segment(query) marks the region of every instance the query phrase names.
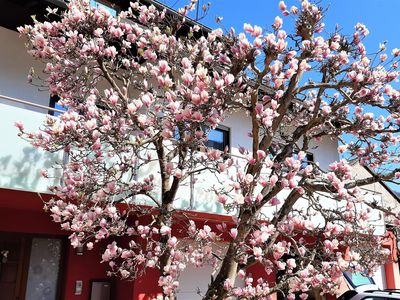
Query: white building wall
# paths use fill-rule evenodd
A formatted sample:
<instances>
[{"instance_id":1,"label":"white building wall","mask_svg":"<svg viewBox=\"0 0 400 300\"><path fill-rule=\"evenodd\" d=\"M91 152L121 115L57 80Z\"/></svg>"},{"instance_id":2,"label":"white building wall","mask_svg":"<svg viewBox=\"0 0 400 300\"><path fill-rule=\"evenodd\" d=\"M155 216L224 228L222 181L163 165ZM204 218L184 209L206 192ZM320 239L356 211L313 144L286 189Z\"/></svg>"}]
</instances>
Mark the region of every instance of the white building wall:
<instances>
[{"instance_id":1,"label":"white building wall","mask_svg":"<svg viewBox=\"0 0 400 300\"><path fill-rule=\"evenodd\" d=\"M364 186L364 188L372 192L379 193L382 195L382 203L384 207L388 209L394 213L400 213L400 206L398 198L388 191L388 190L380 181L375 183ZM367 178L372 176L367 169L359 164L354 164L352 172L354 179L362 179ZM389 216L386 216L386 220L389 224L393 222L393 217Z\"/></svg>"},{"instance_id":2,"label":"white building wall","mask_svg":"<svg viewBox=\"0 0 400 300\"><path fill-rule=\"evenodd\" d=\"M206 292L208 287L208 285L211 281L211 276L215 276L218 274L219 268L214 268L209 262L205 262L202 267L196 267L192 264L187 264L187 266L180 275L179 282L179 291L177 295L177 300L201 300ZM221 243L213 244L213 252L218 253L222 257L227 249L225 244ZM245 283L238 275L235 280L235 287L244 287Z\"/></svg>"},{"instance_id":3,"label":"white building wall","mask_svg":"<svg viewBox=\"0 0 400 300\"><path fill-rule=\"evenodd\" d=\"M0 94L25 100L38 104L49 106L49 91L39 91L39 88L28 83L27 76L31 67L34 67L36 74L40 74L43 68L43 64L38 61L33 59L27 52L24 39L19 37L19 33L11 30L0 27L0 40L1 44L0 51ZM31 110L43 112L48 112L34 107L22 104L17 104L13 102L9 102L3 99L0 99L0 103L5 103Z\"/></svg>"},{"instance_id":4,"label":"white building wall","mask_svg":"<svg viewBox=\"0 0 400 300\"><path fill-rule=\"evenodd\" d=\"M243 113L239 113L237 112L230 115L228 115L222 124L230 129L230 136L231 154L241 156L238 150L240 146L250 150L252 149L251 139L248 134L251 133L251 117ZM337 140L325 137L318 141L314 141L311 143L308 151L314 155L314 161L319 163L320 167L323 169L327 169L332 162L339 160L339 157L337 149L338 144Z\"/></svg>"},{"instance_id":5,"label":"white building wall","mask_svg":"<svg viewBox=\"0 0 400 300\"><path fill-rule=\"evenodd\" d=\"M224 186L228 189L227 183L229 181L226 175L216 175L209 172L204 172L194 176L195 182L192 191L190 188L190 183L187 181L185 185L181 186L177 196L177 200L175 204L177 208L185 209L189 208L190 198L192 198L194 210L212 213L219 213L226 214L222 206L216 201L215 193L212 190L213 186ZM252 146L252 140L249 136L251 129L251 117L243 113L236 112L227 116L222 124L230 130L230 152L238 167L243 167L246 162L239 151L239 147L243 147L251 152ZM313 142L310 146L309 152L313 153L315 162L318 162L322 169L327 169L330 163L339 160L337 149L337 141L328 138L324 138L319 142ZM263 211L265 217L272 217L278 207L271 208L267 206ZM308 207L308 201L305 199L299 201L297 208ZM283 204L284 198L288 195L288 191L283 191L278 195ZM326 202L336 206L336 201L331 200ZM235 172L234 168L231 173Z\"/></svg>"},{"instance_id":6,"label":"white building wall","mask_svg":"<svg viewBox=\"0 0 400 300\"><path fill-rule=\"evenodd\" d=\"M177 299L182 300L189 300L202 299L202 295L207 291L207 286L209 283L211 278L210 277L213 272L213 268L210 266L205 266L197 268L192 265L188 265L188 266L182 273L179 281L180 287L179 292L177 295Z\"/></svg>"},{"instance_id":7,"label":"white building wall","mask_svg":"<svg viewBox=\"0 0 400 300\"><path fill-rule=\"evenodd\" d=\"M48 106L49 102L49 91L42 91L27 82L27 75L32 65L35 69L36 73L40 73L44 66L39 61L35 61L27 52L24 39L19 37L19 33L0 27L0 39L3 45L0 50L0 94L26 100L35 103ZM191 199L195 208L201 211L223 213L222 207L216 202L214 193L210 192L210 188L217 182L215 176L205 173L196 176L196 182L194 186L194 197L190 195L190 186L189 181L181 188L178 194L177 207L185 209L189 208ZM247 114L235 112L227 116L222 124L230 129L230 136L231 154L235 157L240 157L239 146L251 150L252 146L249 134L251 130L251 119ZM25 121L37 118L34 122L37 126L31 126L31 131L39 127L43 118L38 114L26 116L16 112L8 113L10 118L2 118L1 123L3 130L7 131L7 139L12 139L12 143L1 152L3 158L12 153L18 153L17 149L26 149L30 145L16 137L16 131L13 126L14 121L19 120ZM324 139L322 141L311 146L310 150L314 155L315 161L319 162L321 167L325 169L332 162L338 159L336 140ZM45 113L46 111L26 105L13 103L0 99L0 103ZM157 171L158 166L154 165L143 171L143 175ZM28 171L30 177L43 167L37 160L35 170ZM19 185L17 188L38 190L29 185ZM36 182L37 178L32 177L28 181ZM241 164L245 162L238 158L238 163ZM221 183L227 178L220 178ZM21 159L21 157L14 155L16 159ZM3 187L6 179L3 178ZM10 170L2 174L10 173ZM43 191L43 185L39 189ZM49 167L48 161L45 166Z\"/></svg>"},{"instance_id":8,"label":"white building wall","mask_svg":"<svg viewBox=\"0 0 400 300\"><path fill-rule=\"evenodd\" d=\"M227 116L222 124L230 129L230 138L231 154L235 155L242 156L239 152L239 147L244 147L245 149L252 150L252 141L250 137L249 138L249 133L251 133L251 117L243 113L236 112L231 114Z\"/></svg>"},{"instance_id":9,"label":"white building wall","mask_svg":"<svg viewBox=\"0 0 400 300\"><path fill-rule=\"evenodd\" d=\"M40 171L43 169L51 169L57 162L62 164L63 158L62 152L52 154L33 147L29 143L18 136L18 129L14 126L14 122L18 120L23 121L25 126L28 131L35 131L42 125L46 115L21 108L0 103L0 135L2 142L0 149L0 188L4 188L13 189L36 192L48 192L48 186L52 185L59 184L60 172L49 171L50 176L55 176L56 178L47 179L41 176Z\"/></svg>"},{"instance_id":10,"label":"white building wall","mask_svg":"<svg viewBox=\"0 0 400 300\"><path fill-rule=\"evenodd\" d=\"M376 285L381 289L385 289L387 287L386 282L386 275L384 266L380 266L374 274L373 276L373 280L374 280Z\"/></svg>"},{"instance_id":11,"label":"white building wall","mask_svg":"<svg viewBox=\"0 0 400 300\"><path fill-rule=\"evenodd\" d=\"M56 154L51 154L34 148L29 143L17 136L18 131L14 124L17 121L22 121L28 131L36 131L42 125L48 111L34 107L5 100L0 97L0 135L2 142L0 149L0 188L6 188L37 192L48 192L48 186L58 183L58 179L46 179L40 176L40 170L50 168L57 162L62 162L62 153ZM49 91L39 91L39 88L28 83L27 78L31 66L35 66L36 72L40 73L43 68L42 64L34 60L27 52L23 39L19 37L19 33L0 27L0 41L2 46L0 48L0 94L47 106L49 105Z\"/></svg>"},{"instance_id":12,"label":"white building wall","mask_svg":"<svg viewBox=\"0 0 400 300\"><path fill-rule=\"evenodd\" d=\"M329 166L329 164L335 161L339 161L339 155L337 150L338 144L337 140L332 139L328 137L324 137L321 141L311 143L309 151L310 152L314 154L314 161L319 163L319 164L322 169L327 170Z\"/></svg>"}]
</instances>

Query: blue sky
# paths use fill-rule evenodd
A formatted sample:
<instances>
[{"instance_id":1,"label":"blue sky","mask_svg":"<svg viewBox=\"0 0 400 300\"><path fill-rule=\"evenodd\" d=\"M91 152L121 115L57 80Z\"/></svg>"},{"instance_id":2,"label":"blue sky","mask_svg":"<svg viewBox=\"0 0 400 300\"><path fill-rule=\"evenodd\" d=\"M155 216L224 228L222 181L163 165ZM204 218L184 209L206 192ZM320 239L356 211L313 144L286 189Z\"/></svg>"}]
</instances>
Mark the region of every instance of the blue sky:
<instances>
[{"instance_id":1,"label":"blue sky","mask_svg":"<svg viewBox=\"0 0 400 300\"><path fill-rule=\"evenodd\" d=\"M358 22L364 23L370 29L370 34L366 41L366 46L371 50L378 47L379 43L386 40L388 41L388 49L400 47L400 0L321 0L321 6L329 8L327 9L325 21L327 32L332 32L338 23L345 33L351 33L355 24ZM222 25L227 28L233 27L239 31L243 29L243 23L255 24L265 28L271 29L271 25L276 15L281 15L278 5L279 1L275 0L213 0L207 17L200 21L212 28L220 27L214 21L215 16L219 16L223 17L223 21ZM176 9L189 2L187 0L162 0L162 2ZM292 5L299 6L300 2L297 0L285 1L288 7ZM284 18L284 24L289 25L291 18ZM291 28L284 25L284 29L289 33ZM209 2L205 0L199 0L201 5Z\"/></svg>"}]
</instances>

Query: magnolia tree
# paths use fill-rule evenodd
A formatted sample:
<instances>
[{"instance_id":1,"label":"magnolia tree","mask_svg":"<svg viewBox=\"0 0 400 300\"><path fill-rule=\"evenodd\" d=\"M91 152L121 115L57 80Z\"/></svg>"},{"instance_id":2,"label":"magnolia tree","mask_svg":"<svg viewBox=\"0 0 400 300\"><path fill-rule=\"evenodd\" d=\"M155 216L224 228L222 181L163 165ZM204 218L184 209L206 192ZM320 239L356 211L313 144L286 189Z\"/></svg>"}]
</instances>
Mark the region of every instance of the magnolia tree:
<instances>
[{"instance_id":1,"label":"magnolia tree","mask_svg":"<svg viewBox=\"0 0 400 300\"><path fill-rule=\"evenodd\" d=\"M22 123L17 123L23 137L35 146L50 152L63 151L68 154L60 185L51 187L55 197L45 204L53 219L70 233L72 247L83 246L90 250L103 240L109 244L101 257L110 267L109 274L132 280L152 267L159 270L158 284L164 299L173 299L179 290L179 276L189 264L199 268L211 264L215 270L202 299L268 299L277 292L292 300L297 293L304 300L312 287L324 293L337 291L343 270L371 271L389 255L382 245L383 237L374 235L369 221L373 211L382 211L382 216L392 213L377 202L368 200L361 187L381 180L392 181L400 177L399 170L393 167L398 161L400 93L390 85L398 78L399 48L386 55L385 44L374 53L368 54L362 41L369 31L363 24L356 24L352 35L345 36L338 32L325 34L321 7L304 0L289 9L282 0L279 4L283 17L294 19L294 29L290 35L283 30L283 19L277 16L269 29L244 23L244 32L208 30L188 21L185 17L197 4L194 0L177 13L134 2L115 18L106 9L89 7L89 1L70 0L66 11L60 12L49 9L49 21L19 28L19 32L28 39L29 54L45 63L43 82L68 110L58 117L48 117L40 131L33 133L26 132ZM232 221L211 226L181 215L174 208L178 193L193 175L206 173L224 179L224 183L210 178L215 199L232 216ZM233 112L246 115L252 125L249 129L250 149L239 148L242 158L231 157L229 148L223 152L206 147L208 133ZM334 140L345 159L331 163L328 169L322 169L316 161L303 164L307 151L317 148L321 140ZM375 175L364 179L354 179L350 159L373 168ZM255 279L247 269L256 264L267 274L275 274L276 281L268 282L265 275ZM136 199L147 199L152 205L141 206ZM325 205L328 198L338 205ZM307 202L306 208L298 206L299 201ZM38 78L31 74L30 79L37 82Z\"/></svg>"}]
</instances>

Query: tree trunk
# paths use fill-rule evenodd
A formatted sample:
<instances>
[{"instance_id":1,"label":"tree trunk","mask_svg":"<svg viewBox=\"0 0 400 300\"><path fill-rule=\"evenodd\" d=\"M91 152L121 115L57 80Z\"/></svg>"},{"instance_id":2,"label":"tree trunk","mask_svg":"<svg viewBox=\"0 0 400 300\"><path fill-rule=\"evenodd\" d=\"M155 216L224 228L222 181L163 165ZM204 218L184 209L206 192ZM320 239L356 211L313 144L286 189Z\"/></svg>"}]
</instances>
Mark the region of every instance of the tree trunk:
<instances>
[{"instance_id":1,"label":"tree trunk","mask_svg":"<svg viewBox=\"0 0 400 300\"><path fill-rule=\"evenodd\" d=\"M230 279L233 284L236 277L238 264L235 260L236 248L236 243L231 242L228 249L224 259L220 270L216 278L212 282L209 286L207 292L203 298L203 300L207 300L211 299L216 300L221 300L225 298L227 294L227 290L224 289L224 283L226 279Z\"/></svg>"},{"instance_id":2,"label":"tree trunk","mask_svg":"<svg viewBox=\"0 0 400 300\"><path fill-rule=\"evenodd\" d=\"M233 286L238 272L237 253L237 248L238 242L244 242L246 239L252 227L252 218L257 215L247 210L243 211L239 214L240 222L237 228L238 230L238 234L236 238L230 242L229 246L217 276L211 283L208 288L203 300L221 300L226 298L228 291L224 289L225 280L229 279Z\"/></svg>"}]
</instances>

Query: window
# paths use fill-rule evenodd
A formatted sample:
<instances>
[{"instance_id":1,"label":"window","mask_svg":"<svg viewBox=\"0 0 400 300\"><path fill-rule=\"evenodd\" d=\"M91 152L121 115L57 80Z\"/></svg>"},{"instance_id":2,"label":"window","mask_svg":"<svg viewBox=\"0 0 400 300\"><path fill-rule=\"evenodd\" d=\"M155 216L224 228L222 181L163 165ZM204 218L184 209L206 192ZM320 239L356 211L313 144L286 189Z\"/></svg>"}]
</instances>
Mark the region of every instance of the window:
<instances>
[{"instance_id":1,"label":"window","mask_svg":"<svg viewBox=\"0 0 400 300\"><path fill-rule=\"evenodd\" d=\"M271 159L276 156L280 154L281 150L285 147L285 143L281 143L277 142L279 143L273 143L270 149L269 149L272 156ZM314 156L312 153L308 152L306 152L306 154L301 163L301 169L303 169L314 162ZM293 150L292 155L293 158L296 159L298 158L298 154L299 150L295 149L297 150Z\"/></svg>"},{"instance_id":2,"label":"window","mask_svg":"<svg viewBox=\"0 0 400 300\"><path fill-rule=\"evenodd\" d=\"M112 16L116 17L117 15L117 10L114 5L106 1L100 0L90 0L90 6L93 7L98 8L100 7L106 9Z\"/></svg>"},{"instance_id":3,"label":"window","mask_svg":"<svg viewBox=\"0 0 400 300\"><path fill-rule=\"evenodd\" d=\"M222 151L224 151L226 147L230 148L230 131L228 127L221 125L220 125L215 129L211 129L209 132L207 137L208 139L205 144L205 147L216 149ZM174 136L175 139L178 140L180 139L180 135L178 129L176 129ZM205 149L200 149L198 150L202 151Z\"/></svg>"},{"instance_id":4,"label":"window","mask_svg":"<svg viewBox=\"0 0 400 300\"><path fill-rule=\"evenodd\" d=\"M302 160L301 169L303 169L307 167L309 165L314 161L314 158L312 153L306 153L306 155L304 159Z\"/></svg>"},{"instance_id":5,"label":"window","mask_svg":"<svg viewBox=\"0 0 400 300\"><path fill-rule=\"evenodd\" d=\"M208 137L208 141L207 141L205 146L223 151L225 150L225 148L230 146L229 139L230 141L230 133L229 128L221 125L220 125L215 129L213 129L209 132Z\"/></svg>"},{"instance_id":6,"label":"window","mask_svg":"<svg viewBox=\"0 0 400 300\"><path fill-rule=\"evenodd\" d=\"M306 152L306 154L304 158L302 159L301 164L301 168L299 169L303 169L305 168L309 165L314 161L314 157L312 153ZM293 153L293 157L296 159L297 159L298 151L294 151Z\"/></svg>"},{"instance_id":7,"label":"window","mask_svg":"<svg viewBox=\"0 0 400 300\"><path fill-rule=\"evenodd\" d=\"M344 275L346 279L353 288L356 288L363 285L368 285L375 284L375 283L372 277L369 277L367 274L359 272L345 272Z\"/></svg>"},{"instance_id":8,"label":"window","mask_svg":"<svg viewBox=\"0 0 400 300\"><path fill-rule=\"evenodd\" d=\"M49 106L52 108L59 109L57 110L67 111L67 108L63 106L62 106L58 103L59 99L59 97L55 95L54 95L50 97L50 101ZM62 113L61 112L53 111L54 110L49 110L49 114L54 116L58 116Z\"/></svg>"}]
</instances>

